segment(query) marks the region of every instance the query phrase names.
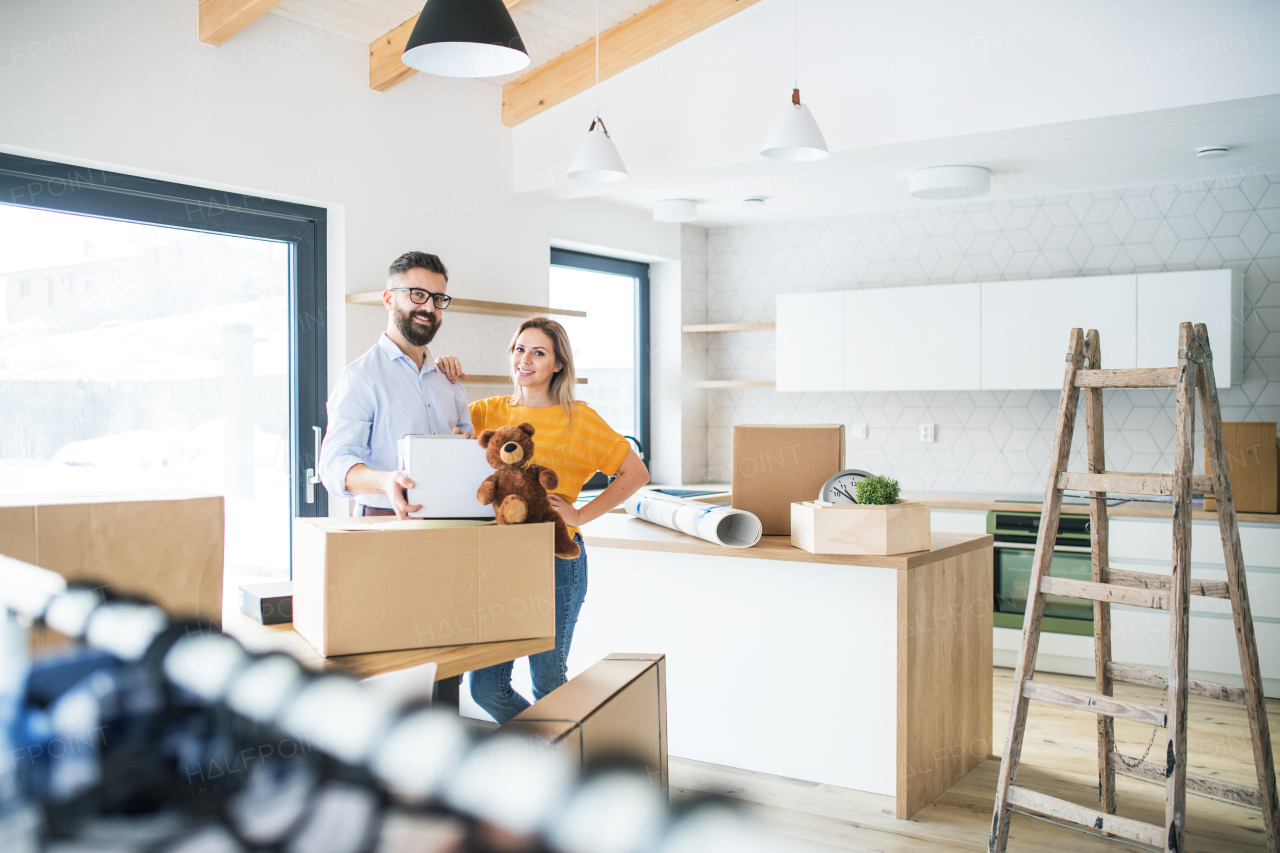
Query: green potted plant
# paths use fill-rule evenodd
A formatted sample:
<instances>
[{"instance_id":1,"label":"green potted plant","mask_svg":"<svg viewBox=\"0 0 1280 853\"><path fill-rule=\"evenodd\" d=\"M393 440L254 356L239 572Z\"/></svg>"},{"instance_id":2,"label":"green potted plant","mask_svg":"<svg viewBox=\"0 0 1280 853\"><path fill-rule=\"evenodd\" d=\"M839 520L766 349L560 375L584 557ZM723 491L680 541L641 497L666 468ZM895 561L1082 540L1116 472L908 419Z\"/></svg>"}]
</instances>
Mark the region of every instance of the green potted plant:
<instances>
[{"instance_id":1,"label":"green potted plant","mask_svg":"<svg viewBox=\"0 0 1280 853\"><path fill-rule=\"evenodd\" d=\"M857 503L837 503L822 500L792 503L792 545L813 553L856 555L889 555L928 550L931 546L929 507L924 503L900 499L900 485L896 480L882 475L871 475L857 481L854 486Z\"/></svg>"}]
</instances>

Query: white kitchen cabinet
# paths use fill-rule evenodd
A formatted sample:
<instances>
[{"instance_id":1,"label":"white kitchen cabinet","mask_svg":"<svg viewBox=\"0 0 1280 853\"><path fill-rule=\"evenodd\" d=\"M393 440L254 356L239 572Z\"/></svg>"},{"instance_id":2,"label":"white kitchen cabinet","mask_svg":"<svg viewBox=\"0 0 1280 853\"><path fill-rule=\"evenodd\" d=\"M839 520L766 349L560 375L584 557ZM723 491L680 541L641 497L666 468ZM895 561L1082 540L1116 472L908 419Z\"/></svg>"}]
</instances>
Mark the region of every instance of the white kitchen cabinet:
<instances>
[{"instance_id":1,"label":"white kitchen cabinet","mask_svg":"<svg viewBox=\"0 0 1280 853\"><path fill-rule=\"evenodd\" d=\"M1239 270L1214 270L968 284L878 288L819 293L785 294L777 296L777 389L783 391L1010 390L1060 390L1070 329L1099 329L1105 368L1163 367L1176 365L1178 325L1184 321L1207 324L1214 351L1216 381L1221 388L1243 380L1243 285Z\"/></svg>"},{"instance_id":2,"label":"white kitchen cabinet","mask_svg":"<svg viewBox=\"0 0 1280 853\"><path fill-rule=\"evenodd\" d=\"M1204 323L1207 327L1214 356L1215 377L1219 388L1243 381L1243 290L1242 275L1238 270L1220 269L1137 275L1137 367L1172 367L1177 363L1179 325L1183 322ZM1104 366L1107 360L1106 342L1104 337Z\"/></svg>"},{"instance_id":3,"label":"white kitchen cabinet","mask_svg":"<svg viewBox=\"0 0 1280 853\"><path fill-rule=\"evenodd\" d=\"M981 388L995 390L1052 389L1061 387L1070 332L1074 328L1099 330L1104 368L1135 368L1137 292L1137 275L1119 275L1066 279L988 282L981 284Z\"/></svg>"},{"instance_id":4,"label":"white kitchen cabinet","mask_svg":"<svg viewBox=\"0 0 1280 853\"><path fill-rule=\"evenodd\" d=\"M776 299L776 390L787 392L822 391L838 391L844 388L844 291L792 294L779 294Z\"/></svg>"},{"instance_id":5,"label":"white kitchen cabinet","mask_svg":"<svg viewBox=\"0 0 1280 853\"><path fill-rule=\"evenodd\" d=\"M850 391L911 390L967 390L980 388L980 296L978 283L904 288L881 288L844 291L844 389Z\"/></svg>"}]
</instances>

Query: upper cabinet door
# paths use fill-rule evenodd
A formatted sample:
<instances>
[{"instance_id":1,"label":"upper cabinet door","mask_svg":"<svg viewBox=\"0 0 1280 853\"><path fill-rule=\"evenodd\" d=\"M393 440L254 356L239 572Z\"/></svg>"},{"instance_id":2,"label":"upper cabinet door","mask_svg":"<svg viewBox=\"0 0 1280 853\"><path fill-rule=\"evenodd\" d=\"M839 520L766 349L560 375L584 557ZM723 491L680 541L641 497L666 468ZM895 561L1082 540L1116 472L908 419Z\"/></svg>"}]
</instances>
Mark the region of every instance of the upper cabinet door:
<instances>
[{"instance_id":1,"label":"upper cabinet door","mask_svg":"<svg viewBox=\"0 0 1280 853\"><path fill-rule=\"evenodd\" d=\"M978 284L845 290L844 388L851 391L890 390L976 390L980 384L980 303Z\"/></svg>"},{"instance_id":2,"label":"upper cabinet door","mask_svg":"<svg viewBox=\"0 0 1280 853\"><path fill-rule=\"evenodd\" d=\"M1204 323L1207 327L1214 358L1215 379L1219 388L1243 381L1243 301L1242 276L1238 270L1221 269L1170 273L1137 274L1137 367L1171 367L1177 364L1179 324L1183 322ZM1104 347L1104 366L1106 362L1106 351Z\"/></svg>"},{"instance_id":3,"label":"upper cabinet door","mask_svg":"<svg viewBox=\"0 0 1280 853\"><path fill-rule=\"evenodd\" d=\"M1045 280L992 282L982 283L982 388L994 390L1061 389L1071 329L1098 329L1104 368L1131 368L1135 366L1135 332L1138 277L1130 275Z\"/></svg>"},{"instance_id":4,"label":"upper cabinet door","mask_svg":"<svg viewBox=\"0 0 1280 853\"><path fill-rule=\"evenodd\" d=\"M779 294L776 298L776 390L792 392L842 390L844 377L844 292L836 291L798 294Z\"/></svg>"}]
</instances>

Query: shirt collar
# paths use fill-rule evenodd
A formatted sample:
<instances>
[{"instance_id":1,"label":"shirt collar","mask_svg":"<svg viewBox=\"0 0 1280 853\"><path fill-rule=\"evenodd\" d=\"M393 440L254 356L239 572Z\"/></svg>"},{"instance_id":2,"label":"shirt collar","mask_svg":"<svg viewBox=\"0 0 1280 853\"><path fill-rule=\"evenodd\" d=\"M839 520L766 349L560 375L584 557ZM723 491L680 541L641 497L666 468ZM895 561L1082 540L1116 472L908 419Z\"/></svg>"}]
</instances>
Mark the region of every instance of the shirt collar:
<instances>
[{"instance_id":1,"label":"shirt collar","mask_svg":"<svg viewBox=\"0 0 1280 853\"><path fill-rule=\"evenodd\" d=\"M402 358L412 366L413 362L385 332L380 337L377 344L389 360L393 361ZM425 352L424 364L422 373L437 370L433 356L428 346Z\"/></svg>"}]
</instances>

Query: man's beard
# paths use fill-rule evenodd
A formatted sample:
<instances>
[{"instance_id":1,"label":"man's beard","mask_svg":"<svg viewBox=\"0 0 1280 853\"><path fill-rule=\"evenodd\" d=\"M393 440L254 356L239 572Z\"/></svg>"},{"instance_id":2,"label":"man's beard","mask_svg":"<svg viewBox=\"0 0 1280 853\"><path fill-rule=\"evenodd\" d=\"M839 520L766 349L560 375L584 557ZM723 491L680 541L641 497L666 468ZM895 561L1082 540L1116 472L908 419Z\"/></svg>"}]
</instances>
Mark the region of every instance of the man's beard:
<instances>
[{"instance_id":1,"label":"man's beard","mask_svg":"<svg viewBox=\"0 0 1280 853\"><path fill-rule=\"evenodd\" d=\"M413 346L426 346L432 341L440 327L440 320L437 316L423 312L406 312L396 311L394 319L397 328L404 338ZM421 316L429 321L430 326L423 326L415 321L414 316Z\"/></svg>"}]
</instances>

